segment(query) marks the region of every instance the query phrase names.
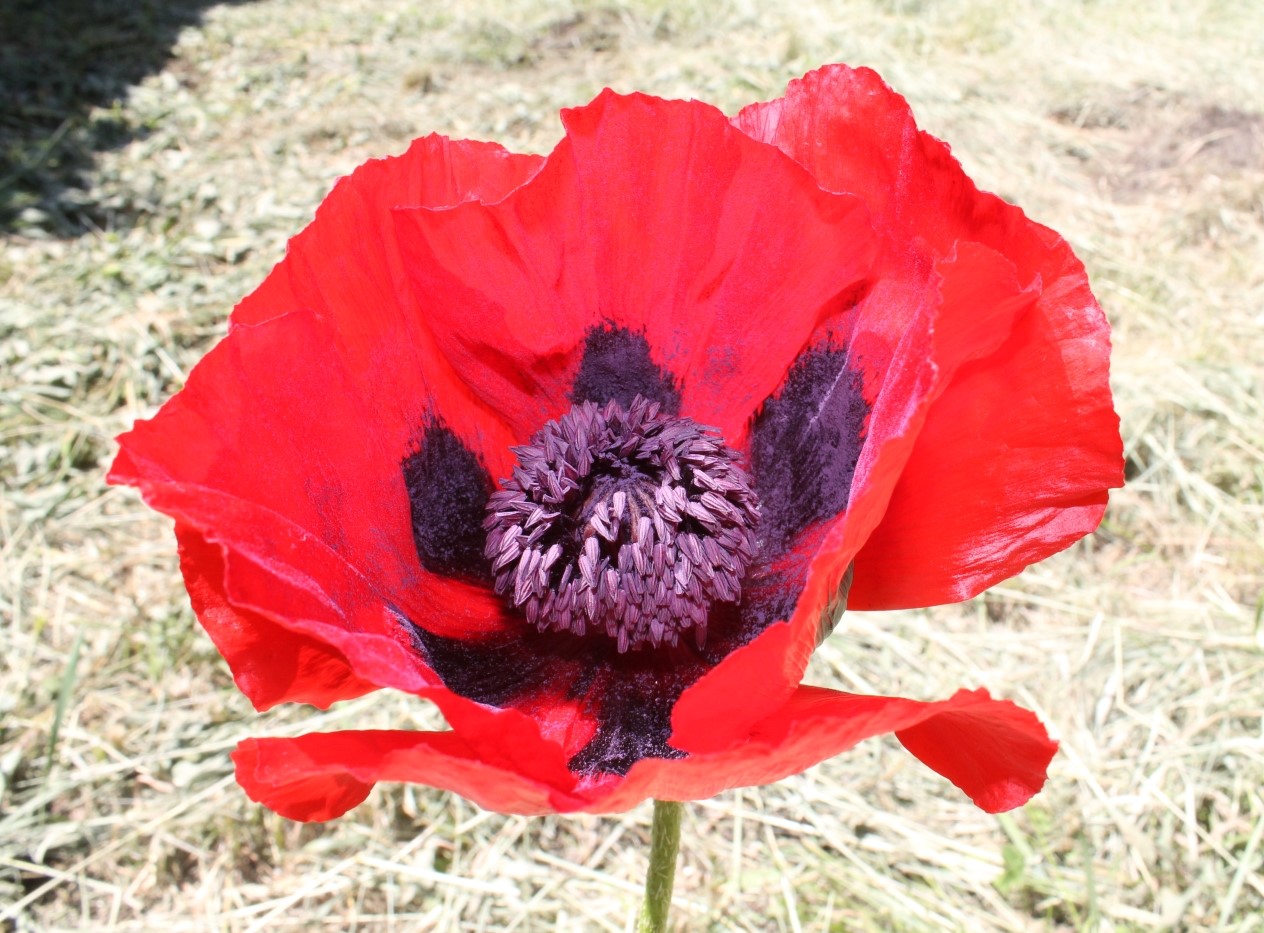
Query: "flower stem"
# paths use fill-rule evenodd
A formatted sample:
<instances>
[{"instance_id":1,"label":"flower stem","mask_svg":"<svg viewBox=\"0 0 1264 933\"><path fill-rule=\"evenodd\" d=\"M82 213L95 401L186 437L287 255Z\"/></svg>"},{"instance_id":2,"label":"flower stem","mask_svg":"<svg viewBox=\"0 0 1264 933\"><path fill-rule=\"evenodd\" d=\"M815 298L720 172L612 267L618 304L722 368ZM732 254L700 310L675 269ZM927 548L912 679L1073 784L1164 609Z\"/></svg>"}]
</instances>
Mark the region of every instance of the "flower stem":
<instances>
[{"instance_id":1,"label":"flower stem","mask_svg":"<svg viewBox=\"0 0 1264 933\"><path fill-rule=\"evenodd\" d=\"M638 933L665 933L674 883L679 844L683 806L680 802L655 800L654 805L650 858L645 887L645 896L637 928Z\"/></svg>"}]
</instances>

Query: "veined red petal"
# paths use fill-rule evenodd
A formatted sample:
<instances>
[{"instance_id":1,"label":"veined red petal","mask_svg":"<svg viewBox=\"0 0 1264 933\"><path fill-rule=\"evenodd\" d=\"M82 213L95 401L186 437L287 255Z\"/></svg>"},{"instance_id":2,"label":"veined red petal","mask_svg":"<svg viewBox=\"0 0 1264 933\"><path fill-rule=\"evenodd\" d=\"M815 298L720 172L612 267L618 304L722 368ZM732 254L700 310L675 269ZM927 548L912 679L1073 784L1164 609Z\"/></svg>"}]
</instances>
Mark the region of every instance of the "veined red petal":
<instances>
[{"instance_id":1,"label":"veined red petal","mask_svg":"<svg viewBox=\"0 0 1264 933\"><path fill-rule=\"evenodd\" d=\"M822 305L866 276L873 250L867 219L854 198L822 192L810 175L778 152L739 133L710 105L604 93L588 106L563 112L567 135L534 178L498 204L462 204L447 210L396 211L399 234L419 300L427 306L439 344L477 396L494 399L522 437L566 410L583 339L592 328L607 324L646 336L655 362L683 377L681 411L720 430L732 443L740 439L752 410L771 392L814 327Z\"/></svg>"},{"instance_id":2,"label":"veined red petal","mask_svg":"<svg viewBox=\"0 0 1264 933\"><path fill-rule=\"evenodd\" d=\"M744 107L732 122L754 138L776 146L809 170L824 188L858 195L870 209L879 232L889 234L898 255L915 262L920 255L946 256L959 239L975 240L1003 251L1023 226L1034 226L1015 208L975 187L943 142L918 129L907 102L870 69L830 64L789 83L783 98ZM1029 279L1031 270L1020 267L1020 278Z\"/></svg>"},{"instance_id":3,"label":"veined red petal","mask_svg":"<svg viewBox=\"0 0 1264 933\"><path fill-rule=\"evenodd\" d=\"M1047 767L1057 747L1035 716L1009 702L992 699L985 690L959 691L947 701L923 702L900 698L852 695L815 687L799 687L783 708L754 727L744 741L725 751L693 754L679 761L646 760L634 766L623 783L609 796L586 808L596 813L624 810L647 797L676 800L704 799L731 788L767 784L798 773L873 736L894 732L914 755L958 786L979 806L993 813L1021 805L1044 785Z\"/></svg>"},{"instance_id":4,"label":"veined red petal","mask_svg":"<svg viewBox=\"0 0 1264 933\"><path fill-rule=\"evenodd\" d=\"M220 587L229 605L266 618L288 631L323 643L346 659L357 680L414 692L438 685L436 679L412 649L396 614L365 577L325 544L281 516L258 505L203 487L153 484L145 489L146 501L160 511L170 514L220 552L217 561L200 566L201 573L220 571ZM261 642L249 646L257 652L267 652L269 646Z\"/></svg>"}]
</instances>

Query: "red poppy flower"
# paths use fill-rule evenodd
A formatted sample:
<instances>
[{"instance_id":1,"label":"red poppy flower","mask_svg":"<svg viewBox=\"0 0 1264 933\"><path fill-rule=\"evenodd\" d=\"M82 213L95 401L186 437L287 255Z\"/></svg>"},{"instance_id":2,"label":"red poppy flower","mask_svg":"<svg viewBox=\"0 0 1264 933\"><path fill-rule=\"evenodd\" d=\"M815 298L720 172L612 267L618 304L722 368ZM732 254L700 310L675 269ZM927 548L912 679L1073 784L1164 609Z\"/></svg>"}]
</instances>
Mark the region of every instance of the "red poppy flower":
<instances>
[{"instance_id":1,"label":"red poppy flower","mask_svg":"<svg viewBox=\"0 0 1264 933\"><path fill-rule=\"evenodd\" d=\"M791 84L784 97L728 117L706 104L603 93L588 106L562 112L566 135L546 159L434 135L341 181L262 286L235 309L230 331L156 417L123 436L110 481L137 486L151 506L175 518L181 565L195 611L253 704L330 703L388 686L434 701L451 732L346 732L244 741L233 756L248 795L292 819L331 819L361 802L377 780L416 781L455 791L490 809L522 813L623 810L646 798L693 799L794 774L873 735L891 732L916 756L992 812L1019 805L1040 788L1055 747L1033 714L974 690L937 702L853 695L799 684L832 611L924 606L965 599L1092 531L1121 475L1121 445L1107 381L1108 329L1078 262L1062 238L970 183L943 143L917 130L907 105L872 72L830 66Z\"/></svg>"}]
</instances>

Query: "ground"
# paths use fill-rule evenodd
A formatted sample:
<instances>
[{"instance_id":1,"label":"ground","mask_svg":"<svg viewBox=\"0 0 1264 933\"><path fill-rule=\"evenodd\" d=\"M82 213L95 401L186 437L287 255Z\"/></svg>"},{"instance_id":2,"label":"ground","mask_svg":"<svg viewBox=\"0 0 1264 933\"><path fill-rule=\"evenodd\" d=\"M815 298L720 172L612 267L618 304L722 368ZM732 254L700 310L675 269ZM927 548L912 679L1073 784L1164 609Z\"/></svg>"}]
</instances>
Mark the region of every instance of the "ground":
<instances>
[{"instance_id":1,"label":"ground","mask_svg":"<svg viewBox=\"0 0 1264 933\"><path fill-rule=\"evenodd\" d=\"M266 274L338 176L431 130L545 153L559 136L558 108L587 101L603 86L709 100L727 110L778 94L787 80L830 60L875 67L910 100L923 127L950 142L969 173L1072 241L1114 326L1113 383L1123 423L1129 480L1093 537L969 603L923 611L846 615L809 670L814 683L932 699L975 684L1034 708L1063 742L1045 790L1021 811L997 818L982 813L889 740L876 740L779 785L729 794L688 808L674 918L686 930L1262 930L1264 902L1264 232L1264 9L1252 1L804 0L777 13L741 0L462 1L446 7L403 0L132 3L130 20L105 0L79 0L54 17L18 2L0 16L0 430L0 929L197 930L623 930L634 913L646 861L649 807L618 817L504 818L424 787L382 786L352 815L328 825L291 824L249 802L233 781L228 753L240 737L362 725L401 727L435 722L418 701L379 693L323 713L301 707L255 715L192 616L178 576L169 522L143 508L134 492L103 486L116 435L178 390L191 366L223 332L229 308Z\"/></svg>"}]
</instances>

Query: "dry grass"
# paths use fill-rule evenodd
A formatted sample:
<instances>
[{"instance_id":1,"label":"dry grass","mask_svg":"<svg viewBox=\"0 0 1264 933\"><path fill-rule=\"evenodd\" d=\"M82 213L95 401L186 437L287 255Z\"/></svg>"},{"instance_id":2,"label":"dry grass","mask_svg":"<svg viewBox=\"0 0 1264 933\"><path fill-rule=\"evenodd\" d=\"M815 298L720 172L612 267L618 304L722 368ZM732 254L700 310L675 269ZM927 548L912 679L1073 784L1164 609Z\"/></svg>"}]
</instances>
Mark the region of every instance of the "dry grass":
<instances>
[{"instance_id":1,"label":"dry grass","mask_svg":"<svg viewBox=\"0 0 1264 933\"><path fill-rule=\"evenodd\" d=\"M686 930L1264 930L1264 880L1264 258L1264 12L1253 2L807 1L780 15L737 0L577 2L465 0L453 14L405 0L263 0L208 9L203 25L182 31L172 59L117 106L87 116L124 125L132 141L95 159L86 191L24 206L0 251L0 475L5 486L0 526L0 929L626 930L643 874L649 810L614 818L525 819L486 814L454 797L414 787L380 787L354 815L328 826L292 825L249 803L232 781L227 752L240 737L334 726L429 724L432 714L404 698L378 694L322 714L295 708L255 717L192 617L178 579L170 530L130 493L102 486L114 435L168 397L223 327L227 309L271 267L337 175L432 129L546 152L559 133L556 108L586 100L604 85L711 100L730 110L826 60L873 65L910 98L924 126L949 140L974 177L1073 239L1116 326L1115 383L1129 457L1129 479L1097 536L968 605L918 612L848 616L811 667L817 683L927 697L977 683L1033 706L1064 740L1046 791L1024 810L999 819L982 814L890 742L873 742L781 785L729 794L689 810L675 917Z\"/></svg>"}]
</instances>

